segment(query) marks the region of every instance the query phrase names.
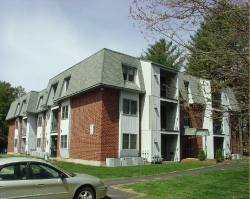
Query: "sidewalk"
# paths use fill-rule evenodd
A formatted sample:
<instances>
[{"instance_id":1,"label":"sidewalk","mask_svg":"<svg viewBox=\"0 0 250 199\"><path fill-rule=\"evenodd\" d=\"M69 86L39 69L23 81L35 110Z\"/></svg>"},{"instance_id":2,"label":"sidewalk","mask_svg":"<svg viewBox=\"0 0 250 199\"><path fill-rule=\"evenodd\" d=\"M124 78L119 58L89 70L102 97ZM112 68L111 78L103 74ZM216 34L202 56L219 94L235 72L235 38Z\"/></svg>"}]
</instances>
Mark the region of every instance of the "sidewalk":
<instances>
[{"instance_id":1,"label":"sidewalk","mask_svg":"<svg viewBox=\"0 0 250 199\"><path fill-rule=\"evenodd\" d=\"M138 177L126 178L107 180L105 180L105 182L108 186L108 190L107 195L104 199L127 199L139 196L138 194L127 192L120 190L115 187L117 185L133 183L138 182L148 181L166 179L182 176L186 176L189 175L196 174L221 170L232 168L242 167L243 166L250 166L247 164L239 163L236 163L232 164L222 164L208 167L195 169L182 171L169 173L165 174L161 174L146 176Z\"/></svg>"}]
</instances>

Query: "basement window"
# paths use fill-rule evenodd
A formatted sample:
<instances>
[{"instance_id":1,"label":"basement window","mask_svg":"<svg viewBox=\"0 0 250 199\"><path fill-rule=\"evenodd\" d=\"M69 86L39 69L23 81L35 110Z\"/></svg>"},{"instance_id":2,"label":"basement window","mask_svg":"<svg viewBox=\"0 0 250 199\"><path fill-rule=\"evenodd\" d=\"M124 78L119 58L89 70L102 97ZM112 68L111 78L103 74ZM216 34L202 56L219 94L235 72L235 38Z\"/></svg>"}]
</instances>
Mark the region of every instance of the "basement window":
<instances>
[{"instance_id":1,"label":"basement window","mask_svg":"<svg viewBox=\"0 0 250 199\"><path fill-rule=\"evenodd\" d=\"M137 137L137 135L133 134L123 134L123 149L136 149Z\"/></svg>"}]
</instances>

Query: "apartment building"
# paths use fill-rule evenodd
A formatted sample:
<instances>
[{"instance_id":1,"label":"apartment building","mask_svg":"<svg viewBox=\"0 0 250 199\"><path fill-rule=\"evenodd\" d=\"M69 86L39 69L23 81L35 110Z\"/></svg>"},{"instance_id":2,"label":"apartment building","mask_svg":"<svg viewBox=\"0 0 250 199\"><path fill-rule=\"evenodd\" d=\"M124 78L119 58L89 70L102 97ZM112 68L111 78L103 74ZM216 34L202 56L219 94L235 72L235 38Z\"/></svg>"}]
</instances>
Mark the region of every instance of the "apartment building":
<instances>
[{"instance_id":1,"label":"apartment building","mask_svg":"<svg viewBox=\"0 0 250 199\"><path fill-rule=\"evenodd\" d=\"M73 161L91 165L105 165L107 159L136 158L141 157L146 162L167 161L179 161L184 158L196 158L200 149L204 149L208 159L214 159L216 148L222 148L224 155L236 153L236 144L235 129L231 129L229 112L216 111L221 115L221 120L212 119L212 113L215 109L212 103L211 86L208 80L197 78L159 64L143 60L107 49L103 49L88 58L50 79L46 88L40 92L31 91L12 103L6 119L9 123L8 153L23 153L35 156L42 157L47 154L51 157L60 158L66 161ZM220 104L226 104L231 111L237 111L234 94L228 89L224 89L218 96Z\"/></svg>"}]
</instances>

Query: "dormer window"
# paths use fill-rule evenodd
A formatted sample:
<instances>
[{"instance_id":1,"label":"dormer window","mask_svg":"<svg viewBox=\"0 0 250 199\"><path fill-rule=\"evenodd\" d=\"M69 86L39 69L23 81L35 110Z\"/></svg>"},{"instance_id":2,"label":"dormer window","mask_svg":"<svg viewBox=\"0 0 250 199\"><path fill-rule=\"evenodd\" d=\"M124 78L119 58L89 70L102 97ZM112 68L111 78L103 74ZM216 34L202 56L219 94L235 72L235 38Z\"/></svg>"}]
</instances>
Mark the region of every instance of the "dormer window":
<instances>
[{"instance_id":1,"label":"dormer window","mask_svg":"<svg viewBox=\"0 0 250 199\"><path fill-rule=\"evenodd\" d=\"M68 89L69 85L70 77L66 77L68 78L65 78L63 82L63 86L61 92L61 94L59 95L61 95L65 94Z\"/></svg>"},{"instance_id":2,"label":"dormer window","mask_svg":"<svg viewBox=\"0 0 250 199\"><path fill-rule=\"evenodd\" d=\"M123 70L123 75L124 81L127 81L134 82L135 72L136 69L132 67L125 65L122 66Z\"/></svg>"},{"instance_id":3,"label":"dormer window","mask_svg":"<svg viewBox=\"0 0 250 199\"><path fill-rule=\"evenodd\" d=\"M38 111L41 105L43 100L43 96L42 95L39 99L37 107L37 109Z\"/></svg>"},{"instance_id":4,"label":"dormer window","mask_svg":"<svg viewBox=\"0 0 250 199\"><path fill-rule=\"evenodd\" d=\"M20 112L20 104L19 102L16 108L15 115L18 115Z\"/></svg>"}]
</instances>

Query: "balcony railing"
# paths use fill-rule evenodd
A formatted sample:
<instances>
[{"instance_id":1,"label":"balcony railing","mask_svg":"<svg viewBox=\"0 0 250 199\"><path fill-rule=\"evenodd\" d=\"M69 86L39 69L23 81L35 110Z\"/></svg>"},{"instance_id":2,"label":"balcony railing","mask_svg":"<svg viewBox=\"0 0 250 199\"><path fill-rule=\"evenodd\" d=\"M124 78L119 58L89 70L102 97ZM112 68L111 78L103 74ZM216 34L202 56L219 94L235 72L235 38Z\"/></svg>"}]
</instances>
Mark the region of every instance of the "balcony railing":
<instances>
[{"instance_id":1,"label":"balcony railing","mask_svg":"<svg viewBox=\"0 0 250 199\"><path fill-rule=\"evenodd\" d=\"M174 99L178 100L176 99L178 99L177 92L176 94L177 88L175 87L170 87L166 85L162 85L161 88L161 98Z\"/></svg>"},{"instance_id":2,"label":"balcony railing","mask_svg":"<svg viewBox=\"0 0 250 199\"><path fill-rule=\"evenodd\" d=\"M26 136L26 128L23 128L22 131L22 136Z\"/></svg>"},{"instance_id":3,"label":"balcony railing","mask_svg":"<svg viewBox=\"0 0 250 199\"><path fill-rule=\"evenodd\" d=\"M220 135L224 134L223 130L221 129L216 129L213 131L215 135Z\"/></svg>"},{"instance_id":4,"label":"balcony railing","mask_svg":"<svg viewBox=\"0 0 250 199\"><path fill-rule=\"evenodd\" d=\"M179 130L178 125L178 118L166 117L161 117L161 130L164 131L172 130L173 131L177 131Z\"/></svg>"},{"instance_id":5,"label":"balcony railing","mask_svg":"<svg viewBox=\"0 0 250 199\"><path fill-rule=\"evenodd\" d=\"M54 123L52 123L51 129L51 133L57 133L58 129L58 125L55 121Z\"/></svg>"}]
</instances>

